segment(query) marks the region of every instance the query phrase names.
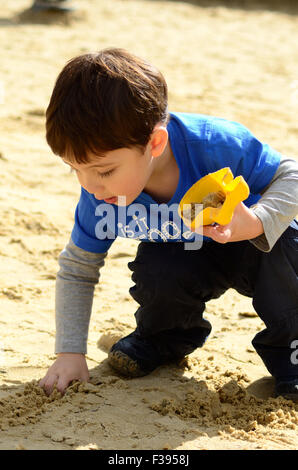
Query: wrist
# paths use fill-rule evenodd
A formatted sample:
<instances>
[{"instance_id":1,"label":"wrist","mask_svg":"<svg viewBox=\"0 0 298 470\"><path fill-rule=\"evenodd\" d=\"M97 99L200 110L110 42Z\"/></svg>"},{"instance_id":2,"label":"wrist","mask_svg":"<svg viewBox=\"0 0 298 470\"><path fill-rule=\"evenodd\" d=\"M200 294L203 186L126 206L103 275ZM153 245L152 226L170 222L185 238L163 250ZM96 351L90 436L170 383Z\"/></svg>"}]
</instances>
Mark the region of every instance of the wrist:
<instances>
[{"instance_id":1,"label":"wrist","mask_svg":"<svg viewBox=\"0 0 298 470\"><path fill-rule=\"evenodd\" d=\"M250 231L251 231L249 239L252 239L264 234L264 229L263 224L261 220L252 209L247 208L250 214L250 217L251 221L249 225L250 225Z\"/></svg>"},{"instance_id":2,"label":"wrist","mask_svg":"<svg viewBox=\"0 0 298 470\"><path fill-rule=\"evenodd\" d=\"M263 234L264 230L262 222L258 216L249 208L242 203L240 203L236 208L234 214L231 224L231 238L227 241L237 241L250 240L255 238Z\"/></svg>"}]
</instances>

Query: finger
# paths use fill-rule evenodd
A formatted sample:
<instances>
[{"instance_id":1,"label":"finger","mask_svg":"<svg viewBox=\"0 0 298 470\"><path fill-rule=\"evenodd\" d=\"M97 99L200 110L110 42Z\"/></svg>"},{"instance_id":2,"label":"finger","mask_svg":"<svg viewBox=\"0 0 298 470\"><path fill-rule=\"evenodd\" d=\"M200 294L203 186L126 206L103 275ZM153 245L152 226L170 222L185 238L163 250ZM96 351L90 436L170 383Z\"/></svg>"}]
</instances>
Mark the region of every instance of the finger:
<instances>
[{"instance_id":1,"label":"finger","mask_svg":"<svg viewBox=\"0 0 298 470\"><path fill-rule=\"evenodd\" d=\"M206 236L213 239L215 241L219 243L225 243L229 240L230 236L230 231L227 229L222 227L222 226L216 225L218 226L208 226L206 229Z\"/></svg>"},{"instance_id":2,"label":"finger","mask_svg":"<svg viewBox=\"0 0 298 470\"><path fill-rule=\"evenodd\" d=\"M40 380L38 384L39 387L43 388L44 385L46 380L47 376L46 376Z\"/></svg>"},{"instance_id":3,"label":"finger","mask_svg":"<svg viewBox=\"0 0 298 470\"><path fill-rule=\"evenodd\" d=\"M218 242L219 243L227 243L230 239L230 231L226 230L224 231L216 231L215 235L214 236L214 240Z\"/></svg>"},{"instance_id":4,"label":"finger","mask_svg":"<svg viewBox=\"0 0 298 470\"><path fill-rule=\"evenodd\" d=\"M216 237L216 227L211 225L206 225L208 226L204 226L203 233L203 235L208 237L213 238L215 235Z\"/></svg>"},{"instance_id":5,"label":"finger","mask_svg":"<svg viewBox=\"0 0 298 470\"><path fill-rule=\"evenodd\" d=\"M56 387L59 392L63 395L64 394L66 389L72 380L73 379L68 379L62 378L60 377L57 382L57 383Z\"/></svg>"},{"instance_id":6,"label":"finger","mask_svg":"<svg viewBox=\"0 0 298 470\"><path fill-rule=\"evenodd\" d=\"M217 224L213 226L215 227L213 228L215 228L217 232L222 232L226 231L229 227L229 224L225 225L221 225Z\"/></svg>"},{"instance_id":7,"label":"finger","mask_svg":"<svg viewBox=\"0 0 298 470\"><path fill-rule=\"evenodd\" d=\"M49 376L45 383L43 388L48 396L52 393L54 386L56 383L58 379L58 375L56 374L52 374L54 375Z\"/></svg>"}]
</instances>

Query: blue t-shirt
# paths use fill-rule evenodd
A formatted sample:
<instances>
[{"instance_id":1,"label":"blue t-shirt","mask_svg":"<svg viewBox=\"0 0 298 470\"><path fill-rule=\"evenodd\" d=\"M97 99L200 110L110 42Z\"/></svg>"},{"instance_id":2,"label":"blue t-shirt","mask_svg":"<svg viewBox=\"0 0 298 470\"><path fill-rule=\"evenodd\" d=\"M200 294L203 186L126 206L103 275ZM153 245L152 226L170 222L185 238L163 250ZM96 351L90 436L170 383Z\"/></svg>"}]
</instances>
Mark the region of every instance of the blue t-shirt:
<instances>
[{"instance_id":1,"label":"blue t-shirt","mask_svg":"<svg viewBox=\"0 0 298 470\"><path fill-rule=\"evenodd\" d=\"M171 118L167 126L170 144L180 172L178 185L175 193L170 201L165 204L159 204L144 191L129 206L121 207L98 200L82 187L81 196L75 211L75 222L71 236L74 243L79 247L87 251L98 253L102 253L107 251L117 236L145 241L162 242L190 242L197 241L201 236L190 231L183 223L178 214L178 206L180 201L189 188L202 177L225 167L230 167L234 177L242 175L250 187L250 194L244 203L249 207L259 200L261 191L270 183L279 165L281 155L268 145L262 143L245 127L238 123L215 117L197 114L177 113L171 113Z\"/></svg>"}]
</instances>

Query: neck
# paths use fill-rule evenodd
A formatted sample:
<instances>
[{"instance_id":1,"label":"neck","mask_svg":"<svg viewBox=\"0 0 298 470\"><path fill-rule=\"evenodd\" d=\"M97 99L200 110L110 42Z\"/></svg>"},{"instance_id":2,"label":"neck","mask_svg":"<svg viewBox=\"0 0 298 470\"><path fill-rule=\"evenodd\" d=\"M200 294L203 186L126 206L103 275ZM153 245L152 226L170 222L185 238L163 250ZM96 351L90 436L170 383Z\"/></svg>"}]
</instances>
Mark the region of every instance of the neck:
<instances>
[{"instance_id":1,"label":"neck","mask_svg":"<svg viewBox=\"0 0 298 470\"><path fill-rule=\"evenodd\" d=\"M172 163L172 151L169 142L167 142L167 144L163 152L159 157L155 158L154 157L153 166L153 170L149 181L148 182L149 184L155 181L159 181L162 176L167 172L169 168Z\"/></svg>"},{"instance_id":2,"label":"neck","mask_svg":"<svg viewBox=\"0 0 298 470\"><path fill-rule=\"evenodd\" d=\"M171 149L169 141L163 153L158 157L154 158L153 165L154 165L152 173L144 189L144 191L159 202L168 202L173 195L176 189L179 179L179 169Z\"/></svg>"}]
</instances>

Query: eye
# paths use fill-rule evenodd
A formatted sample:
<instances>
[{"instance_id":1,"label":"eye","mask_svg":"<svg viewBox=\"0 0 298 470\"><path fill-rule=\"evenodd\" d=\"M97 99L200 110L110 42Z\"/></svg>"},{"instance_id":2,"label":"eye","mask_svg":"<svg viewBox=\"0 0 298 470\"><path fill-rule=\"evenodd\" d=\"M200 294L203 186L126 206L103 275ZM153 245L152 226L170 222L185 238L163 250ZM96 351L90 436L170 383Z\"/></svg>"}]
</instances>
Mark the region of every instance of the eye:
<instances>
[{"instance_id":1,"label":"eye","mask_svg":"<svg viewBox=\"0 0 298 470\"><path fill-rule=\"evenodd\" d=\"M108 171L104 173L100 173L98 174L102 177L107 177L111 175L114 171L114 169L109 171Z\"/></svg>"}]
</instances>

